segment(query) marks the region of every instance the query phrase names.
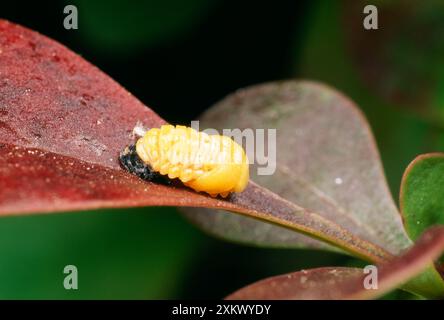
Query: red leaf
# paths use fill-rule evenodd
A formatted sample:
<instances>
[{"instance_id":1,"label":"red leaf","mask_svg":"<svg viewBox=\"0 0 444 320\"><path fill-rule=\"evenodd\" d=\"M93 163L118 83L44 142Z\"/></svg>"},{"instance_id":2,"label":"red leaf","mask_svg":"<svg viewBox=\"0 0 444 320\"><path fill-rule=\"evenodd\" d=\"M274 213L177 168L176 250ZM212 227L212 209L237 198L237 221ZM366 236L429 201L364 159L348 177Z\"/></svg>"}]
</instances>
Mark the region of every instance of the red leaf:
<instances>
[{"instance_id":1,"label":"red leaf","mask_svg":"<svg viewBox=\"0 0 444 320\"><path fill-rule=\"evenodd\" d=\"M131 140L131 132L137 121L142 121L147 127L156 127L165 122L150 109L145 106L118 84L99 70L60 44L37 33L0 19L0 132L1 142L28 147L32 147L72 157L111 168L120 169L116 156Z\"/></svg>"},{"instance_id":2,"label":"red leaf","mask_svg":"<svg viewBox=\"0 0 444 320\"><path fill-rule=\"evenodd\" d=\"M150 205L168 205L172 206L183 205L207 205L209 198L186 189L179 189L144 181L120 169L115 169L87 162L34 148L24 148L7 144L3 144L0 148L0 191L0 214L78 210L105 207L124 207Z\"/></svg>"},{"instance_id":3,"label":"red leaf","mask_svg":"<svg viewBox=\"0 0 444 320\"><path fill-rule=\"evenodd\" d=\"M0 171L1 190L0 197L0 214L10 214L76 210L103 207L151 206L155 205L188 206L225 209L281 225L336 245L358 256L374 261L384 261L392 256L383 249L360 238L329 220L281 198L272 192L251 183L245 191L226 200L214 199L186 188L165 186L140 180L121 169L118 163L118 153L132 141L132 130L138 121L148 127L156 127L165 122L158 116L105 74L63 46L37 33L0 19L0 139L2 156Z\"/></svg>"},{"instance_id":4,"label":"red leaf","mask_svg":"<svg viewBox=\"0 0 444 320\"><path fill-rule=\"evenodd\" d=\"M378 276L378 289L365 289L364 284L364 278L369 275L363 273L361 269L351 268L321 268L281 275L262 280L245 287L228 296L227 299L366 299L377 298L401 285L427 268L433 260L438 258L444 250L444 227L433 227L424 233L417 243L406 253L386 263L377 266Z\"/></svg>"}]
</instances>

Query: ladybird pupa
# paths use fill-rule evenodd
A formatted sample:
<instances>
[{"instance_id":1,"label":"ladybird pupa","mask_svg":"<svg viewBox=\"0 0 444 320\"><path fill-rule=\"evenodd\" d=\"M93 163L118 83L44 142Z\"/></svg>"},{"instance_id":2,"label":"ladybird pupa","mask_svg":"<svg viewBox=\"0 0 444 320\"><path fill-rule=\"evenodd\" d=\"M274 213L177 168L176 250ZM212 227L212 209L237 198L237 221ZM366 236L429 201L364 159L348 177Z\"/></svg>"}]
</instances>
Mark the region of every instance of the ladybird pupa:
<instances>
[{"instance_id":1,"label":"ladybird pupa","mask_svg":"<svg viewBox=\"0 0 444 320\"><path fill-rule=\"evenodd\" d=\"M164 125L159 128L153 128L147 131L136 143L136 152L140 159L155 172L173 179L177 178L181 180L183 184L199 192L205 192L214 197L218 195L224 197L233 192L241 192L246 188L249 178L249 162L243 148L229 137L218 135L209 135L203 132L198 132L192 128L183 126Z\"/></svg>"}]
</instances>

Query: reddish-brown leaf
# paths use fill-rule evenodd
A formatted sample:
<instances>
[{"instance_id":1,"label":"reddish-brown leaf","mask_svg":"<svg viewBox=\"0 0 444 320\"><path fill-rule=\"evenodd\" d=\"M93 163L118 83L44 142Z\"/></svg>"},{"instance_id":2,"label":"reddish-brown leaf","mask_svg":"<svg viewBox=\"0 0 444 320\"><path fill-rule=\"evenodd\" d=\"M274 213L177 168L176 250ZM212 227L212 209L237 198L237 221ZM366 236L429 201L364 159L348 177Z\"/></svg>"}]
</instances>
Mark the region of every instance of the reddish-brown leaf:
<instances>
[{"instance_id":1,"label":"reddish-brown leaf","mask_svg":"<svg viewBox=\"0 0 444 320\"><path fill-rule=\"evenodd\" d=\"M426 269L444 250L444 227L433 227L424 233L414 247L404 254L386 263L377 266L378 274L378 289L364 289L364 278L369 274L364 274L363 270L354 268L321 268L301 271L284 275L277 276L262 280L243 288L228 296L227 299L370 299L379 297L403 284ZM433 296L432 289L429 296ZM443 296L434 296L438 298Z\"/></svg>"},{"instance_id":2,"label":"reddish-brown leaf","mask_svg":"<svg viewBox=\"0 0 444 320\"><path fill-rule=\"evenodd\" d=\"M37 33L0 19L0 132L1 154L0 179L1 183L0 200L0 215L75 210L103 207L116 207L162 205L203 207L225 209L277 224L334 244L354 254L373 261L384 261L392 256L376 245L357 237L334 222L281 198L272 192L251 183L245 191L226 200L211 198L185 188L160 185L140 180L121 169L118 163L118 153L132 141L132 130L138 121L149 128L166 122L158 116L105 74L63 46Z\"/></svg>"},{"instance_id":3,"label":"reddish-brown leaf","mask_svg":"<svg viewBox=\"0 0 444 320\"><path fill-rule=\"evenodd\" d=\"M120 169L110 168L35 148L26 148L3 143L0 149L0 189L0 214L10 214L63 211L110 207L153 206L186 206L220 208L278 224L313 236L335 244L367 259L382 261L391 256L380 248L362 240L335 224L289 202L251 182L246 190L238 195L234 195L228 200L208 197L185 188L160 185L144 181Z\"/></svg>"},{"instance_id":4,"label":"reddish-brown leaf","mask_svg":"<svg viewBox=\"0 0 444 320\"><path fill-rule=\"evenodd\" d=\"M264 166L258 164L261 155L258 147L248 155L253 161L251 175L253 180L290 201L315 212L366 240L379 245L391 253L397 255L413 244L403 227L401 218L386 183L382 165L371 130L364 116L353 102L341 93L323 84L307 81L294 81L294 80L257 85L237 91L216 104L202 115L200 124L202 128L217 128L221 133L224 128L255 129L276 129L276 171L271 175L259 174L257 168ZM208 231L224 238L261 245L293 247L321 247L301 236L296 237L286 230L246 218L220 212L210 212L206 209L195 210L190 209L187 214L190 219ZM260 146L261 140L256 136L255 142ZM271 157L268 165L272 165Z\"/></svg>"},{"instance_id":5,"label":"reddish-brown leaf","mask_svg":"<svg viewBox=\"0 0 444 320\"><path fill-rule=\"evenodd\" d=\"M109 77L76 54L56 42L37 33L0 19L0 132L1 142L27 147L37 148L119 170L117 155L131 140L132 129L139 120L149 127L154 127L166 122Z\"/></svg>"}]
</instances>

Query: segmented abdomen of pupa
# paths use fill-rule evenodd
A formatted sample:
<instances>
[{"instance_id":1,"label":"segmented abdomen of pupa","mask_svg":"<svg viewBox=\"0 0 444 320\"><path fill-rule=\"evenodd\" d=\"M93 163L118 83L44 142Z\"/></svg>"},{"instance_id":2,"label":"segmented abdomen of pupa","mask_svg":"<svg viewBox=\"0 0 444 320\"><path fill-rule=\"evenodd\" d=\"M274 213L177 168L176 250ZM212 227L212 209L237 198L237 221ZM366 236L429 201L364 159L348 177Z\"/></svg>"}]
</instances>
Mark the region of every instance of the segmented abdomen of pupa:
<instances>
[{"instance_id":1,"label":"segmented abdomen of pupa","mask_svg":"<svg viewBox=\"0 0 444 320\"><path fill-rule=\"evenodd\" d=\"M144 136L136 142L136 151L140 158L155 171L172 179L178 178L186 185L197 191L203 191L215 196L219 194L225 197L231 192L242 192L248 183L249 175L248 159L242 147L228 137L217 135L209 135L203 132L199 132L190 127L180 126L164 125L159 128L153 128L147 131Z\"/></svg>"}]
</instances>

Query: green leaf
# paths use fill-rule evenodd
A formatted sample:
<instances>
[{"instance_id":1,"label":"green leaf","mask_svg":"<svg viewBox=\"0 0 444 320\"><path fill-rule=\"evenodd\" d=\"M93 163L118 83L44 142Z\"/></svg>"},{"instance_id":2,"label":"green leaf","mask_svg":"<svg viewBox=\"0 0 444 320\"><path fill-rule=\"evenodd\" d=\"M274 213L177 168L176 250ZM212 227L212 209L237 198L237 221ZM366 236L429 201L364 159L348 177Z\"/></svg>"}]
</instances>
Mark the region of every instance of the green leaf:
<instances>
[{"instance_id":1,"label":"green leaf","mask_svg":"<svg viewBox=\"0 0 444 320\"><path fill-rule=\"evenodd\" d=\"M444 225L444 153L434 153L419 156L409 165L405 172L401 186L400 203L406 229L409 235L413 239L417 239L419 235L423 233L425 229L438 224Z\"/></svg>"},{"instance_id":2,"label":"green leaf","mask_svg":"<svg viewBox=\"0 0 444 320\"><path fill-rule=\"evenodd\" d=\"M418 156L407 168L402 179L400 195L400 206L406 231L413 240L416 240L424 231L433 226L444 224L444 153L432 153ZM438 290L444 283L442 277L433 266L430 266L426 272L422 274L409 284L411 289L414 291L418 288L427 288L432 289L434 285Z\"/></svg>"}]
</instances>

